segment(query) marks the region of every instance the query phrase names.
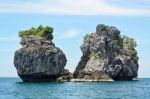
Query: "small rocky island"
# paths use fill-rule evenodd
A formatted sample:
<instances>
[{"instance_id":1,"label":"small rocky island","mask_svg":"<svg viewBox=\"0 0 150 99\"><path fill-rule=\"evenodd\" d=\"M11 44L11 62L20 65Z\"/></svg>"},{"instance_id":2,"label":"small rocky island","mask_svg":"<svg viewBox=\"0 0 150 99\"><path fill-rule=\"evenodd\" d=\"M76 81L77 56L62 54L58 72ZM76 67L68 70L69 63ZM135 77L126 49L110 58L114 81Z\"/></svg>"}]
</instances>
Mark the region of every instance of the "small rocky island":
<instances>
[{"instance_id":1,"label":"small rocky island","mask_svg":"<svg viewBox=\"0 0 150 99\"><path fill-rule=\"evenodd\" d=\"M65 55L61 49L55 46L56 45L52 42L53 38L53 28L48 26L46 27L40 26L36 28L33 27L30 29L22 31L19 32L19 36L21 37L21 42L22 48L16 51L15 53L14 60L14 64L17 70L17 72L19 76L22 80L26 82L39 81L95 81L105 81L128 80L132 80L137 78L138 74L138 59L137 52L135 49L136 45L137 46L135 41L134 39L127 36L123 36L121 35L119 30L116 28L112 26L106 26L102 24L98 24L96 28L96 32L89 34L88 34L84 37L84 41L82 45L81 44L81 49L83 54L80 61L77 66L73 74L68 71L68 70L64 68L66 64L67 60Z\"/></svg>"},{"instance_id":2,"label":"small rocky island","mask_svg":"<svg viewBox=\"0 0 150 99\"><path fill-rule=\"evenodd\" d=\"M139 65L138 64L138 60L137 51L135 50L136 44L135 40L134 39L127 36L122 36L121 37L120 32L116 27L110 26L106 26L102 24L98 24L96 28L96 32L93 33L85 36L83 44L81 45L81 49L83 54L79 63L74 72L74 75L75 81L89 81L105 81L124 80L132 80L137 78L138 74L138 69Z\"/></svg>"},{"instance_id":3,"label":"small rocky island","mask_svg":"<svg viewBox=\"0 0 150 99\"><path fill-rule=\"evenodd\" d=\"M53 34L53 28L51 27L47 27L39 26L38 28L34 28L34 27L30 29L22 31L19 32L19 36L22 38L20 43L22 46L23 47L15 52L14 60L14 64L17 70L17 72L19 76L22 80L26 82L39 81L57 81L57 79L59 80L61 76L65 78L65 80L69 80L70 78L68 77L71 77L69 71L65 69L64 68L66 64L67 60L65 55L61 49L55 46L55 45L52 41L53 37L52 32Z\"/></svg>"}]
</instances>

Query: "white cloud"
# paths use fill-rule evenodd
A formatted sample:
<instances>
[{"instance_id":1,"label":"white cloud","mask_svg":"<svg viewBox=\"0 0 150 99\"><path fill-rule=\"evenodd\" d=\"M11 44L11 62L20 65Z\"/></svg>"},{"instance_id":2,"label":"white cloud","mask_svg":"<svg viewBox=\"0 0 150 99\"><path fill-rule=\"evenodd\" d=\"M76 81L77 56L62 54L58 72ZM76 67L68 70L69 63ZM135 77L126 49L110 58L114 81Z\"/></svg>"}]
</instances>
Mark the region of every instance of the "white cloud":
<instances>
[{"instance_id":1,"label":"white cloud","mask_svg":"<svg viewBox=\"0 0 150 99\"><path fill-rule=\"evenodd\" d=\"M79 35L79 31L76 29L72 29L68 30L60 35L61 36L56 36L56 39L60 39L69 38L74 38Z\"/></svg>"},{"instance_id":2,"label":"white cloud","mask_svg":"<svg viewBox=\"0 0 150 99\"><path fill-rule=\"evenodd\" d=\"M19 38L7 36L3 37L0 37L0 41L19 41Z\"/></svg>"},{"instance_id":3,"label":"white cloud","mask_svg":"<svg viewBox=\"0 0 150 99\"><path fill-rule=\"evenodd\" d=\"M48 14L66 15L109 15L118 16L122 15L129 16L150 16L150 9L146 8L136 8L126 7L116 6L112 5L107 2L103 0L44 0L40 1L30 1L22 3L0 3L0 12L11 13L31 13Z\"/></svg>"}]
</instances>

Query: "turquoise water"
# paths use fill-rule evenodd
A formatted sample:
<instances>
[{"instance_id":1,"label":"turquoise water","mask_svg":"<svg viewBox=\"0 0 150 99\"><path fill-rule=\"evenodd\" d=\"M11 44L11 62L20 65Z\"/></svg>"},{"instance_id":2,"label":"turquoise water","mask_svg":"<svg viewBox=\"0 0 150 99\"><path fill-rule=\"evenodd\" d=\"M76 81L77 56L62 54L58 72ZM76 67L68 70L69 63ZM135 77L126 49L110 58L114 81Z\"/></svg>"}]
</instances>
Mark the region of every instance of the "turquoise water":
<instances>
[{"instance_id":1,"label":"turquoise water","mask_svg":"<svg viewBox=\"0 0 150 99\"><path fill-rule=\"evenodd\" d=\"M150 79L141 79L138 81L129 81L105 82L92 82L76 83L70 82L60 83L56 82L38 83L26 83L22 82L19 78L0 78L0 99L150 99Z\"/></svg>"}]
</instances>

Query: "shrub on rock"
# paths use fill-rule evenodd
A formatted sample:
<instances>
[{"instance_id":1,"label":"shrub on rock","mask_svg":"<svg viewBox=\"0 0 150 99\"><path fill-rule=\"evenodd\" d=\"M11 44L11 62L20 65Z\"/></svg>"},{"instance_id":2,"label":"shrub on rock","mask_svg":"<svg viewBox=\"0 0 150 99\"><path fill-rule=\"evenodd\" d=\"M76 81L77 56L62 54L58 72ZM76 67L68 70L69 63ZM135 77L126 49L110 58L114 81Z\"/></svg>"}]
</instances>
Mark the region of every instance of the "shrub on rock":
<instances>
[{"instance_id":1,"label":"shrub on rock","mask_svg":"<svg viewBox=\"0 0 150 99\"><path fill-rule=\"evenodd\" d=\"M36 28L35 27L29 28L31 29L24 30L19 32L19 37L21 37L22 38L30 35L37 36L41 37L46 40L52 40L53 38L53 34L52 36L53 30L53 28L52 27L46 26L45 27L41 25L40 26Z\"/></svg>"}]
</instances>

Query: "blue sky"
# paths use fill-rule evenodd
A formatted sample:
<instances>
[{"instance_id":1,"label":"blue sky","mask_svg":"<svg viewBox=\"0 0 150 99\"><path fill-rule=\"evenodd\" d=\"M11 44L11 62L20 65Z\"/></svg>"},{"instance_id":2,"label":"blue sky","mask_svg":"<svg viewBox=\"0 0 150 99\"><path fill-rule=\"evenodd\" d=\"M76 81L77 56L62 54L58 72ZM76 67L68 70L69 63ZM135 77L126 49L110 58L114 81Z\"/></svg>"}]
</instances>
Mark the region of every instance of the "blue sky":
<instances>
[{"instance_id":1,"label":"blue sky","mask_svg":"<svg viewBox=\"0 0 150 99\"><path fill-rule=\"evenodd\" d=\"M20 39L18 36L18 31L22 30L27 29L33 26L46 25L52 26L54 29L54 38L53 42L59 47L63 50L67 57L68 62L66 66L70 71L74 70L78 63L82 54L80 50L80 45L82 44L84 35L88 33L95 32L96 24L101 24L112 25L118 28L122 33L122 34L130 36L136 39L138 44L137 51L138 49L138 54L140 58L139 63L140 66L139 71L139 77L150 77L150 64L149 60L150 42L150 0L128 0L124 1L120 0L0 0L0 43L1 41L0 50L0 77L16 77L17 75L16 71L14 67L13 62L14 52L21 47L19 43Z\"/></svg>"}]
</instances>

